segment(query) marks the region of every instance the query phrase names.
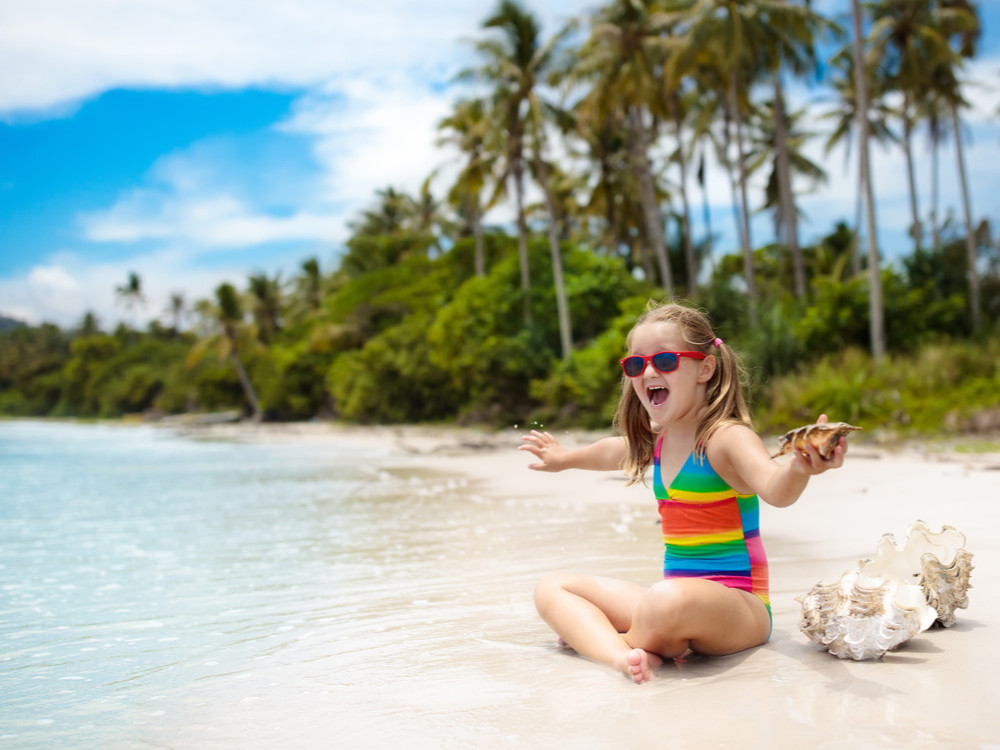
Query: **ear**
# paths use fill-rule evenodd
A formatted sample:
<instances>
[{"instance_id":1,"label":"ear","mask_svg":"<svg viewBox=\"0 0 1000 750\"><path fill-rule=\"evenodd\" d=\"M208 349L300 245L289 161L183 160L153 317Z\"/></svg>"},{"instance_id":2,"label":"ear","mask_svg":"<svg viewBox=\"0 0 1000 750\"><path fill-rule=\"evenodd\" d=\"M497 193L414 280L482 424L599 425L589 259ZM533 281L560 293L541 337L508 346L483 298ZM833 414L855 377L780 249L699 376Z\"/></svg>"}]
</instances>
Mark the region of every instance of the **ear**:
<instances>
[{"instance_id":1,"label":"ear","mask_svg":"<svg viewBox=\"0 0 1000 750\"><path fill-rule=\"evenodd\" d=\"M710 355L701 361L697 382L700 383L707 383L713 376L718 364L717 357Z\"/></svg>"}]
</instances>

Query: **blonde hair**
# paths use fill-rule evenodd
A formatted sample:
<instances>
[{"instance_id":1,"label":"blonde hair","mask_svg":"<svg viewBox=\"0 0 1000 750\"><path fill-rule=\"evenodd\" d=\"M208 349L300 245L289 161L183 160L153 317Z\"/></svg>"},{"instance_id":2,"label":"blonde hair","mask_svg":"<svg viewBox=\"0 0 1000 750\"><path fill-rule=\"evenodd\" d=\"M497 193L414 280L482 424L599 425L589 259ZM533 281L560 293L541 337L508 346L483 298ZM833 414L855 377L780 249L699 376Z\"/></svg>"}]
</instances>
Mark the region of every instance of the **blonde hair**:
<instances>
[{"instance_id":1,"label":"blonde hair","mask_svg":"<svg viewBox=\"0 0 1000 750\"><path fill-rule=\"evenodd\" d=\"M742 390L746 379L745 370L737 354L732 348L718 340L706 315L699 310L679 304L661 304L651 300L646 311L636 321L626 339L626 346L630 352L634 331L644 324L667 323L675 325L690 350L701 352L709 356L718 356L717 366L706 386L707 409L695 435L695 455L700 460L704 459L707 443L719 428L728 424L742 424L752 428L749 411ZM631 484L641 480L654 458L656 433L652 428L649 417L627 377L623 375L621 395L613 423L616 431L626 439L627 451L624 468Z\"/></svg>"}]
</instances>

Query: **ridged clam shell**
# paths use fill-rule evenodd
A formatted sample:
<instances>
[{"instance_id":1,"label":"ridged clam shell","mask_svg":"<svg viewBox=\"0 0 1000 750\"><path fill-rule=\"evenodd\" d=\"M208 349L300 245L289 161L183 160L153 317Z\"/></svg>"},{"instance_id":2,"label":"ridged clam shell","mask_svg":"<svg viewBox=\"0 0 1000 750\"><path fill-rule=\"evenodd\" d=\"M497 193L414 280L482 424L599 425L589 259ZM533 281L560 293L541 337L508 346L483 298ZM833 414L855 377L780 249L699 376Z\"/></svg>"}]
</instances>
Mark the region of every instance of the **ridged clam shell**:
<instances>
[{"instance_id":1,"label":"ridged clam shell","mask_svg":"<svg viewBox=\"0 0 1000 750\"><path fill-rule=\"evenodd\" d=\"M869 576L908 578L916 582L921 588L929 605L935 609L937 621L947 627L954 623L956 609L968 607L972 554L963 548L967 537L952 526L945 525L939 533L932 532L923 521L917 521L909 527L906 542L898 546L893 534L886 534L878 541L875 559L863 563L862 570Z\"/></svg>"},{"instance_id":2,"label":"ridged clam shell","mask_svg":"<svg viewBox=\"0 0 1000 750\"><path fill-rule=\"evenodd\" d=\"M905 544L898 546L892 534L886 534L878 541L875 559L859 561L856 567L846 572L834 583L819 583L798 600L802 603L800 628L805 635L840 658L862 660L878 658L938 621L947 626L954 623L954 609L967 607L972 554L964 549L965 536L952 527L945 525L940 533L931 532L924 522L918 521L910 526Z\"/></svg>"},{"instance_id":3,"label":"ridged clam shell","mask_svg":"<svg viewBox=\"0 0 1000 750\"><path fill-rule=\"evenodd\" d=\"M779 438L779 450L770 457L774 458L789 453L794 449L802 449L807 444L812 444L823 459L832 457L835 448L840 437L847 435L849 432L863 429L844 422L819 423L802 426L786 433Z\"/></svg>"}]
</instances>

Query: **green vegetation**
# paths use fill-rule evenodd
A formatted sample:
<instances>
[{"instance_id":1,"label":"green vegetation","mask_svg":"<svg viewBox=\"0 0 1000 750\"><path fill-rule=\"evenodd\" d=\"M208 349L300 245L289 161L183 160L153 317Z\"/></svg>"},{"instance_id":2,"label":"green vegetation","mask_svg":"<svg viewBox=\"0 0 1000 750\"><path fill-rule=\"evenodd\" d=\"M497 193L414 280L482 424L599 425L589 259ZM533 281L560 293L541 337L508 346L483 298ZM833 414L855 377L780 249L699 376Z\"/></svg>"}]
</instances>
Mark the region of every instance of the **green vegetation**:
<instances>
[{"instance_id":1,"label":"green vegetation","mask_svg":"<svg viewBox=\"0 0 1000 750\"><path fill-rule=\"evenodd\" d=\"M571 29L544 39L531 12L514 1L502 0L483 26L477 64L462 74L487 92L458 102L441 124L441 142L462 155L460 170L443 203L433 198L427 181L417 197L386 187L356 219L335 268L325 270L311 257L290 280L256 272L243 287L222 283L212 299L188 305L181 293L172 294L169 321L138 330L134 322L145 300L141 279L133 272L113 291L131 321L107 333L89 313L74 331L0 323L0 415L95 417L240 409L252 419L295 420L328 417L370 423L459 421L500 426L535 422L592 428L607 427L617 399L625 333L648 300L682 296L709 311L719 335L743 354L751 369L750 391L758 425L777 432L813 419L820 411L890 435L996 430L1000 386L1000 251L985 220L974 226L967 198L962 224L921 217L910 180L913 248L892 265L884 265L870 236L865 256L856 230L842 223L811 247L799 242L792 177L814 183L825 179L823 168L803 156L803 113L785 110L782 78L807 75L817 65L817 41L839 29L801 3L672 0L612 1ZM912 0L866 4L873 21L865 76L857 76L849 43L828 62L838 102L829 142L851 137L862 100L871 137L897 141L908 150L913 127L926 123L936 134L950 121L961 173L962 63L974 55L978 20L968 4ZM711 153L731 177L738 248L714 248L715 237L692 237L688 184ZM773 213L780 241L754 248L747 216L757 209ZM506 198L516 211L511 232L483 225L485 212ZM754 193L750 179L761 169L767 187Z\"/></svg>"}]
</instances>

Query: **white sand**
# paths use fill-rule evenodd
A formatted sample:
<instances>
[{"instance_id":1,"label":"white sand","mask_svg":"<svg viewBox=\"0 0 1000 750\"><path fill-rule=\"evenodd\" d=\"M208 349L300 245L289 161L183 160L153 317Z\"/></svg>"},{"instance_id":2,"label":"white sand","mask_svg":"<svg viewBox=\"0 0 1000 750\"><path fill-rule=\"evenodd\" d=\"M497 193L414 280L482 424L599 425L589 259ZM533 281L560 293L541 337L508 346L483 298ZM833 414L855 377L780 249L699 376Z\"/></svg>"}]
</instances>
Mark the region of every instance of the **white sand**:
<instances>
[{"instance_id":1,"label":"white sand","mask_svg":"<svg viewBox=\"0 0 1000 750\"><path fill-rule=\"evenodd\" d=\"M484 660L494 660L486 673L499 675L492 685L473 664L467 689L452 684L453 694L426 692L423 697L453 718L434 724L414 705L413 723L396 735L376 726L356 737L356 746L377 747L379 740L403 739L411 747L707 748L712 747L808 748L1000 748L1000 701L995 697L1000 658L992 642L1000 617L1000 456L875 450L854 439L844 467L816 478L795 506L778 510L762 504L761 528L770 563L774 632L769 645L729 657L666 664L653 683L637 686L618 674L551 647L552 637L542 621L529 621L527 635L484 645ZM494 433L442 428L360 428L312 424L253 427L226 425L198 429L217 436L270 441L331 441L380 445L389 451L385 465L402 470L443 472L467 480L469 490L502 502L514 498L549 504L570 515L578 504L608 508L607 522L573 529L588 539L588 558L566 559L566 568L598 572L600 560L623 549L608 542L608 526L620 521L624 508L638 537L626 554L635 556L636 570L656 572L662 552L651 489L626 485L619 476L577 471L551 475L526 469L534 457L519 451L520 431ZM877 661L841 661L815 646L798 630L798 597L821 579L833 580L859 559L873 555L880 535L890 531L901 541L909 524L920 518L935 531L948 524L965 533L975 566L968 610L959 610L954 627L929 629ZM532 541L510 540L506 554L531 557ZM525 696L524 716L545 716L542 722L511 713L512 691ZM596 435L555 433L570 446ZM373 665L373 680L385 679L386 665ZM452 744L439 744L444 726Z\"/></svg>"}]
</instances>

